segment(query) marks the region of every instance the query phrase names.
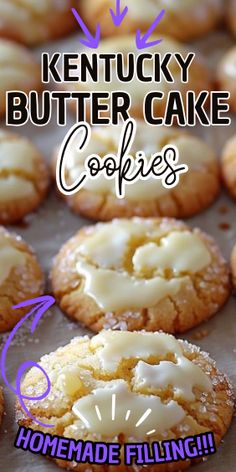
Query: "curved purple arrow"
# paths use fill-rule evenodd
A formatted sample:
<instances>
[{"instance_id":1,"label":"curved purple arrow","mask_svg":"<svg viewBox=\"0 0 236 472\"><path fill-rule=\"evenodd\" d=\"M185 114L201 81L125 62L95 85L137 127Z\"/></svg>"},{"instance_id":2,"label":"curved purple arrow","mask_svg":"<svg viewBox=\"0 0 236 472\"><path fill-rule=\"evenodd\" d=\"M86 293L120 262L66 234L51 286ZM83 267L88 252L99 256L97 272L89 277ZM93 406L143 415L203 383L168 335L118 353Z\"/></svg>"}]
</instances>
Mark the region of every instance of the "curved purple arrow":
<instances>
[{"instance_id":1,"label":"curved purple arrow","mask_svg":"<svg viewBox=\"0 0 236 472\"><path fill-rule=\"evenodd\" d=\"M55 303L55 299L50 296L43 296L41 297L25 301L13 307L13 309L17 309L34 305L31 311L22 318L14 328L8 338L3 348L1 356L1 371L4 383L18 397L21 407L30 418L33 421L43 427L53 428L55 426L42 423L32 416L25 404L24 400L33 401L40 401L47 397L50 392L51 385L50 380L47 374L41 366L33 361L30 360L23 363L18 369L16 377L16 388L13 387L8 380L6 373L6 357L12 341L18 330L31 315L35 314L30 331L34 333L39 321L45 312ZM39 369L45 376L47 383L47 387L44 393L37 397L31 397L26 395L22 395L21 390L21 383L22 377L25 371L33 367Z\"/></svg>"},{"instance_id":2,"label":"curved purple arrow","mask_svg":"<svg viewBox=\"0 0 236 472\"><path fill-rule=\"evenodd\" d=\"M149 38L154 31L156 27L161 21L164 16L166 11L163 9L160 13L156 18L148 30L144 35L142 38L141 34L141 30L138 30L136 34L136 45L138 49L142 49L150 47L161 43L162 39L157 40L149 42L148 41Z\"/></svg>"},{"instance_id":3,"label":"curved purple arrow","mask_svg":"<svg viewBox=\"0 0 236 472\"><path fill-rule=\"evenodd\" d=\"M121 0L116 0L116 11L115 11L112 9L110 9L110 12L115 26L118 27L119 27L122 22L127 14L128 12L128 7L126 6L122 12L121 9Z\"/></svg>"},{"instance_id":4,"label":"curved purple arrow","mask_svg":"<svg viewBox=\"0 0 236 472\"><path fill-rule=\"evenodd\" d=\"M97 49L99 45L101 34L101 28L99 23L98 26L97 24L95 37L93 36L85 24L78 12L75 8L72 8L72 12L76 20L80 26L87 39L80 39L80 42L84 45L88 47L93 49Z\"/></svg>"}]
</instances>

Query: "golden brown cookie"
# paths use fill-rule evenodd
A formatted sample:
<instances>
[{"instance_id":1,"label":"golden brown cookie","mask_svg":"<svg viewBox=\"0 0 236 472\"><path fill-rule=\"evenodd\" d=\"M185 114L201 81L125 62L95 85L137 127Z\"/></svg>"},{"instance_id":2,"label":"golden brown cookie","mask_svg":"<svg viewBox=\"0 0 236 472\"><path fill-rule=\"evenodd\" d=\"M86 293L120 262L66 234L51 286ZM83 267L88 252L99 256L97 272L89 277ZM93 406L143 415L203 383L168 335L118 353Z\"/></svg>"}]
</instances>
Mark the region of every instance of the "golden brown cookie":
<instances>
[{"instance_id":1,"label":"golden brown cookie","mask_svg":"<svg viewBox=\"0 0 236 472\"><path fill-rule=\"evenodd\" d=\"M182 222L170 219L147 219L135 218L130 220L114 220L110 223L100 224L82 229L64 245L55 259L51 274L53 291L62 310L69 316L97 332L104 328L153 331L160 330L171 333L180 333L196 326L216 313L229 297L229 273L228 268L215 243L209 236L197 229L192 230Z\"/></svg>"},{"instance_id":2,"label":"golden brown cookie","mask_svg":"<svg viewBox=\"0 0 236 472\"><path fill-rule=\"evenodd\" d=\"M164 216L182 218L188 217L202 211L210 205L218 195L220 188L219 166L214 152L206 143L182 130L164 127L152 127L138 120L135 140L130 152L134 157L137 151L144 151L146 157L150 159L152 155L160 152L165 145L175 145L179 152L179 163L188 165L190 171L181 175L179 184L175 188L169 189L164 187L161 180L151 178L127 185L124 199L117 199L115 192L115 179L108 180L102 176L95 180L88 179L82 189L75 194L64 197L74 212L94 220L108 221L114 218L129 218L135 216L147 217ZM80 135L73 140L67 150L65 177L68 185L72 185L83 172L85 159L91 154L97 153L102 156L118 150L121 133L123 125L118 126L98 127L93 127L90 143L82 154L77 152L77 146Z\"/></svg>"},{"instance_id":3,"label":"golden brown cookie","mask_svg":"<svg viewBox=\"0 0 236 472\"><path fill-rule=\"evenodd\" d=\"M236 245L235 245L232 252L231 259L231 266L233 281L234 288L236 289Z\"/></svg>"},{"instance_id":4,"label":"golden brown cookie","mask_svg":"<svg viewBox=\"0 0 236 472\"><path fill-rule=\"evenodd\" d=\"M0 332L5 332L11 330L27 312L27 308L13 310L12 307L26 300L38 297L43 294L44 280L43 273L32 249L18 236L8 232L2 227L0 227Z\"/></svg>"},{"instance_id":5,"label":"golden brown cookie","mask_svg":"<svg viewBox=\"0 0 236 472\"><path fill-rule=\"evenodd\" d=\"M27 93L33 90L42 90L40 67L31 54L27 49L11 41L0 39L0 116L4 116L6 109L6 99L5 95L7 91L11 91L18 90Z\"/></svg>"},{"instance_id":6,"label":"golden brown cookie","mask_svg":"<svg viewBox=\"0 0 236 472\"><path fill-rule=\"evenodd\" d=\"M69 344L42 358L40 364L50 378L51 390L47 398L42 401L25 401L29 411L37 420L53 426L50 430L50 434L72 439L96 442L149 443L166 440L182 438L210 432L214 434L217 447L230 425L233 413L233 392L229 380L217 368L215 364L205 352L201 352L196 346L162 333L105 331L90 339L86 337L75 338ZM38 397L46 390L46 381L40 370L32 369L26 376L22 383L22 395ZM159 464L148 466L147 470L151 472L176 472L188 468L195 460L187 460L170 463L165 466ZM17 403L17 419L19 424L37 431L49 432L48 428L44 428L33 422ZM55 460L60 467L82 472L88 469L88 464ZM132 468L124 465L124 450L121 446L121 465L117 468L121 472L127 472ZM104 472L104 466L89 465L89 469L94 472ZM151 412L143 421L139 420L150 408ZM105 465L107 471L114 471L115 467Z\"/></svg>"},{"instance_id":7,"label":"golden brown cookie","mask_svg":"<svg viewBox=\"0 0 236 472\"><path fill-rule=\"evenodd\" d=\"M227 188L232 196L232 197L236 199L236 136L235 136L229 140L226 144L223 151L222 166L222 172L224 181Z\"/></svg>"},{"instance_id":8,"label":"golden brown cookie","mask_svg":"<svg viewBox=\"0 0 236 472\"><path fill-rule=\"evenodd\" d=\"M180 0L176 1L168 0L132 0L127 1L121 0L121 12L128 5L129 11L119 27L115 27L110 14L110 7L115 11L115 3L111 0L79 0L78 2L81 13L91 30L95 30L96 22L101 24L102 33L104 37L129 33L134 33L138 30L146 32L161 10L165 8L166 14L156 28L155 33L161 35L166 34L182 41L186 41L203 36L216 27L223 15L223 4L222 0Z\"/></svg>"},{"instance_id":9,"label":"golden brown cookie","mask_svg":"<svg viewBox=\"0 0 236 472\"><path fill-rule=\"evenodd\" d=\"M5 37L25 44L31 46L56 38L63 36L73 30L76 24L72 14L71 9L75 4L75 0L20 0L0 0L0 16L1 20L0 29L0 37Z\"/></svg>"},{"instance_id":10,"label":"golden brown cookie","mask_svg":"<svg viewBox=\"0 0 236 472\"><path fill-rule=\"evenodd\" d=\"M49 174L48 169L40 152L29 140L18 135L12 134L0 129L0 224L10 224L22 220L23 217L37 208L41 203L46 195L49 183Z\"/></svg>"},{"instance_id":11,"label":"golden brown cookie","mask_svg":"<svg viewBox=\"0 0 236 472\"><path fill-rule=\"evenodd\" d=\"M170 91L177 90L182 94L184 104L186 101L186 94L189 90L194 91L197 95L204 90L207 91L211 89L212 83L209 71L199 55L196 56L189 68L189 79L187 83L181 82L181 69L177 64L173 56L168 65L169 70L173 78L174 82L168 83L163 77L160 83L146 82L140 82L136 76L131 82L120 82L116 76L115 72L115 60L111 64L111 71L112 81L106 84L102 79L95 84L91 79L85 82L64 83L63 88L72 92L105 92L121 91L131 94L132 104L129 113L138 118L143 118L143 104L145 96L150 92L159 91L164 93L163 99L153 101L153 114L156 118L165 114L168 95ZM126 35L102 40L96 52L99 54L123 53L125 60L129 53L134 54L135 61L140 53L136 46L133 35ZM178 52L185 58L189 51L186 46L168 37L164 37L162 43L144 50L148 53L159 54L161 59L168 53L174 54ZM147 76L153 76L153 61L146 61L144 74ZM93 48L90 50L86 49L86 53L90 62L92 63ZM101 63L100 70L100 77L104 77L104 63ZM70 103L73 110L77 105L77 101L73 99ZM79 66L79 61L74 60L72 64ZM103 98L102 103L107 104L107 100ZM106 113L105 111L100 113L102 118ZM87 121L90 121L89 112Z\"/></svg>"},{"instance_id":12,"label":"golden brown cookie","mask_svg":"<svg viewBox=\"0 0 236 472\"><path fill-rule=\"evenodd\" d=\"M227 21L230 31L234 34L232 35L236 36L236 0L228 0L227 5L226 3L227 11Z\"/></svg>"},{"instance_id":13,"label":"golden brown cookie","mask_svg":"<svg viewBox=\"0 0 236 472\"><path fill-rule=\"evenodd\" d=\"M223 58L220 63L218 69L218 79L219 85L221 90L230 92L230 97L229 102L232 112L236 113L236 47L234 47L228 51Z\"/></svg>"}]
</instances>

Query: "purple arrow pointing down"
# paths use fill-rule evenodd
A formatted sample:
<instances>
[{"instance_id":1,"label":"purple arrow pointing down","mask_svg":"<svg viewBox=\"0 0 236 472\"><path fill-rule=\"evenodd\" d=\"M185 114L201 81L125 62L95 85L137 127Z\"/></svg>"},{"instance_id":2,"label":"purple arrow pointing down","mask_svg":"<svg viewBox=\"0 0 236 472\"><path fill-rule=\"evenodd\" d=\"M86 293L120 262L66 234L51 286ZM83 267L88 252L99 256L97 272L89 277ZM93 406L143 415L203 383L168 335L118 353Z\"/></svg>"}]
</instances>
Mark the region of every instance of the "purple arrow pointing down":
<instances>
[{"instance_id":1,"label":"purple arrow pointing down","mask_svg":"<svg viewBox=\"0 0 236 472\"><path fill-rule=\"evenodd\" d=\"M143 37L141 37L141 30L138 30L136 34L136 45L138 49L142 49L150 47L158 44L163 41L161 39L149 42L148 41L149 38L154 31L156 27L161 21L163 17L165 14L165 10L163 9L154 21L153 23Z\"/></svg>"},{"instance_id":2,"label":"purple arrow pointing down","mask_svg":"<svg viewBox=\"0 0 236 472\"><path fill-rule=\"evenodd\" d=\"M88 47L93 49L97 49L99 45L101 34L101 28L99 23L96 28L96 33L95 37L93 36L85 24L78 12L75 8L72 8L72 12L76 20L80 26L87 39L80 39L80 42L84 45Z\"/></svg>"},{"instance_id":3,"label":"purple arrow pointing down","mask_svg":"<svg viewBox=\"0 0 236 472\"><path fill-rule=\"evenodd\" d=\"M121 13L121 0L116 0L116 11L115 11L112 9L110 9L110 12L115 26L118 27L119 27L122 22L127 14L128 13L128 9L127 5Z\"/></svg>"}]
</instances>

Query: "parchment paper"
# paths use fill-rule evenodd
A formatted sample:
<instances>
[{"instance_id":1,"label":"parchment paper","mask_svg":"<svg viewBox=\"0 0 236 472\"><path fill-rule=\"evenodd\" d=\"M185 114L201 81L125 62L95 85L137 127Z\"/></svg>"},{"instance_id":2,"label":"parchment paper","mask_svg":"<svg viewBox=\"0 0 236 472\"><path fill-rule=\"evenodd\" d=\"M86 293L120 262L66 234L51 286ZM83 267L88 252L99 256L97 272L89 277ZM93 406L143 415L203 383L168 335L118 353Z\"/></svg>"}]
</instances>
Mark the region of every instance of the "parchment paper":
<instances>
[{"instance_id":1,"label":"parchment paper","mask_svg":"<svg viewBox=\"0 0 236 472\"><path fill-rule=\"evenodd\" d=\"M53 258L65 241L70 237L84 224L89 222L71 214L65 203L60 200L52 188L51 193L40 211L29 218L29 224L28 228L18 227L12 228L17 232L29 243L33 246L47 275ZM37 360L46 353L53 351L60 346L68 343L71 338L78 335L90 333L78 325L71 323L55 306L43 319L34 336L29 333L29 324L23 328L18 335L8 357L8 374L10 381L14 382L15 375L19 365L26 360ZM185 338L209 352L222 370L228 374L232 382L236 387L236 299L232 296L226 306L210 321L185 335ZM17 450L13 446L17 430L14 420L14 405L15 397L5 387L5 406L6 412L0 434L0 471L13 472L51 472L59 470L56 466L40 456ZM197 226L215 237L226 258L229 258L232 247L236 240L236 204L223 194L214 206L202 214L188 221L191 226ZM235 444L236 424L235 420L218 453L206 462L193 468L194 472L236 472L236 448ZM60 128L51 122L47 127L39 128L31 125L16 129L16 131L33 139L49 160L55 144L60 143L69 128L73 123L73 117L69 118L67 128ZM192 50L202 52L206 56L210 66L214 66L225 51L234 43L224 32L214 34L192 45ZM232 125L228 127L208 128L197 127L191 131L205 138L217 151L219 155L226 140L236 132L236 119L233 118ZM39 59L42 51L60 51L73 52L79 46L78 35L71 36L71 38L44 46L41 50L36 50L35 54ZM222 224L230 224L228 230L223 230L218 226ZM5 335L0 337L0 350L6 339ZM225 207L228 213L222 213ZM202 338L201 333L208 335Z\"/></svg>"}]
</instances>

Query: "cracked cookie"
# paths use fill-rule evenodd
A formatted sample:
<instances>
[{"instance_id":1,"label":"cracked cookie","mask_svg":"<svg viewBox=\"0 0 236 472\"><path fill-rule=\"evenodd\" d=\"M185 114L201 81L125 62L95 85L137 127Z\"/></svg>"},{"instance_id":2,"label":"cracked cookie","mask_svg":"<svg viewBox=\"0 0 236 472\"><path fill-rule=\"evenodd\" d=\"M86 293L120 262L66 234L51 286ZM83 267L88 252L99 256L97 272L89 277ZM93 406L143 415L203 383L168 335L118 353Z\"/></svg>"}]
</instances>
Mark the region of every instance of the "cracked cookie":
<instances>
[{"instance_id":1,"label":"cracked cookie","mask_svg":"<svg viewBox=\"0 0 236 472\"><path fill-rule=\"evenodd\" d=\"M7 231L2 227L0 227L0 333L11 330L27 312L28 308L13 309L12 307L26 300L41 296L43 294L44 280L43 273L32 249L18 236Z\"/></svg>"},{"instance_id":2,"label":"cracked cookie","mask_svg":"<svg viewBox=\"0 0 236 472\"><path fill-rule=\"evenodd\" d=\"M0 224L11 224L21 220L25 216L34 210L39 207L46 195L49 183L49 172L41 154L35 146L27 139L17 135L9 133L0 129Z\"/></svg>"},{"instance_id":3,"label":"cracked cookie","mask_svg":"<svg viewBox=\"0 0 236 472\"><path fill-rule=\"evenodd\" d=\"M6 111L6 91L19 90L23 92L28 93L32 90L40 91L42 88L40 67L32 55L25 47L21 46L16 43L0 38L0 116L2 117Z\"/></svg>"},{"instance_id":4,"label":"cracked cookie","mask_svg":"<svg viewBox=\"0 0 236 472\"><path fill-rule=\"evenodd\" d=\"M25 44L31 46L56 38L63 36L73 30L76 24L70 9L75 5L74 0L18 0L0 0L0 16L1 20L0 27L0 37L5 37Z\"/></svg>"},{"instance_id":5,"label":"cracked cookie","mask_svg":"<svg viewBox=\"0 0 236 472\"><path fill-rule=\"evenodd\" d=\"M64 197L69 206L74 212L91 219L103 221L108 221L114 218L129 218L134 216L147 217L164 216L182 218L191 216L207 208L216 198L220 190L220 179L218 163L214 151L203 141L180 130L172 128L148 126L145 122L137 121L137 131L134 142L129 153L134 157L138 151L143 151L149 160L153 154L160 152L165 145L175 145L179 152L179 163L188 165L189 171L185 174L180 176L180 183L174 188L168 189L163 186L161 181L151 177L147 180L141 180L126 186L126 195L124 199L117 199L115 192L115 184L114 179L107 180L104 176L95 179L89 179L78 193ZM122 125L117 126L93 127L90 142L83 153L77 151L80 135L74 138L68 148L65 163L65 177L68 185L72 185L84 171L84 164L87 157L93 154L105 155L111 153L116 154L119 146Z\"/></svg>"},{"instance_id":6,"label":"cracked cookie","mask_svg":"<svg viewBox=\"0 0 236 472\"><path fill-rule=\"evenodd\" d=\"M105 331L89 340L88 336L73 339L71 343L42 358L40 364L50 379L51 387L49 395L42 400L26 401L26 405L33 417L47 425L51 425L50 434L72 439L96 442L100 441L114 443L152 443L158 441L183 438L209 432L213 432L217 447L231 424L233 412L233 390L227 377L219 371L208 355L195 346L166 334L161 333ZM24 396L39 397L46 391L47 382L42 372L34 368L28 372L20 387ZM147 470L154 472L176 472L187 468L195 461L189 459L168 464L148 466ZM29 418L17 403L16 415L18 423L33 430L48 433L48 428L40 426ZM84 464L56 459L57 464L61 467L80 472L88 471L88 464ZM124 449L121 445L121 464L118 471L127 472L132 468L124 465ZM104 472L104 465L90 465L89 470L96 472ZM114 466L106 466L106 470L115 470Z\"/></svg>"},{"instance_id":7,"label":"cracked cookie","mask_svg":"<svg viewBox=\"0 0 236 472\"><path fill-rule=\"evenodd\" d=\"M236 47L233 47L225 54L219 65L218 70L218 79L219 85L221 90L230 92L229 104L232 112L236 113Z\"/></svg>"},{"instance_id":8,"label":"cracked cookie","mask_svg":"<svg viewBox=\"0 0 236 472\"><path fill-rule=\"evenodd\" d=\"M213 240L198 229L192 230L182 222L170 219L147 219L135 218L130 220L119 220L84 228L64 245L55 259L51 274L53 291L62 310L73 319L79 321L97 332L104 328L153 331L160 330L171 333L183 332L198 325L216 313L228 298L230 289L228 268Z\"/></svg>"},{"instance_id":9,"label":"cracked cookie","mask_svg":"<svg viewBox=\"0 0 236 472\"><path fill-rule=\"evenodd\" d=\"M145 32L147 31L159 12L164 8L166 13L157 27L157 33L161 37L164 33L182 41L186 41L203 36L216 27L223 15L223 4L222 0L180 0L176 1L170 0L138 0L129 0L128 5L129 10L118 29L113 22L110 13L110 8L115 9L113 0L80 0L78 3L83 18L93 32L95 29L96 23L94 19L101 24L102 36L111 36L129 33L134 33L138 30ZM121 11L123 11L128 2L121 0Z\"/></svg>"},{"instance_id":10,"label":"cracked cookie","mask_svg":"<svg viewBox=\"0 0 236 472\"><path fill-rule=\"evenodd\" d=\"M226 186L232 197L236 199L236 136L232 138L227 142L223 151L222 164L222 172L224 181Z\"/></svg>"},{"instance_id":11,"label":"cracked cookie","mask_svg":"<svg viewBox=\"0 0 236 472\"><path fill-rule=\"evenodd\" d=\"M168 62L167 66L169 83L164 76L163 72L158 77L154 84L152 80L143 82L138 79L137 74L130 82L120 82L117 77L115 61L111 61L110 73L111 77L110 82L104 83L104 79L96 82L86 77L84 82L71 82L62 84L64 90L71 92L86 92L100 93L105 91L111 93L121 91L130 94L132 104L129 111L130 115L139 118L143 119L143 105L146 94L154 91L163 93L162 99L153 100L153 117L161 117L165 116L169 92L177 90L182 94L183 108L185 107L189 90L195 92L196 96L204 90L209 91L212 87L212 82L210 74L204 62L198 54L191 63L188 72L188 82L182 82L182 71L180 65L176 62L174 54L180 53L185 59L190 51L186 46L166 36L160 44L147 48L146 53L158 54L158 63L163 61L167 54L173 55ZM123 64L128 63L128 57L133 56L136 65L140 52L137 48L132 34L102 40L97 50L97 54L114 54L119 53L123 54ZM160 68L149 59L145 63L144 75L151 78L155 75L154 70ZM104 98L100 101L106 108L99 113L100 118L105 117L109 113L106 107L109 107L109 99ZM106 70L106 62L101 62L99 68L99 76L104 78ZM88 57L89 63L93 64L92 56L94 55L93 50L85 50ZM73 111L77 109L78 99L71 99L70 104ZM79 68L79 59L73 61L73 67ZM87 99L87 115L89 108L89 102Z\"/></svg>"}]
</instances>

